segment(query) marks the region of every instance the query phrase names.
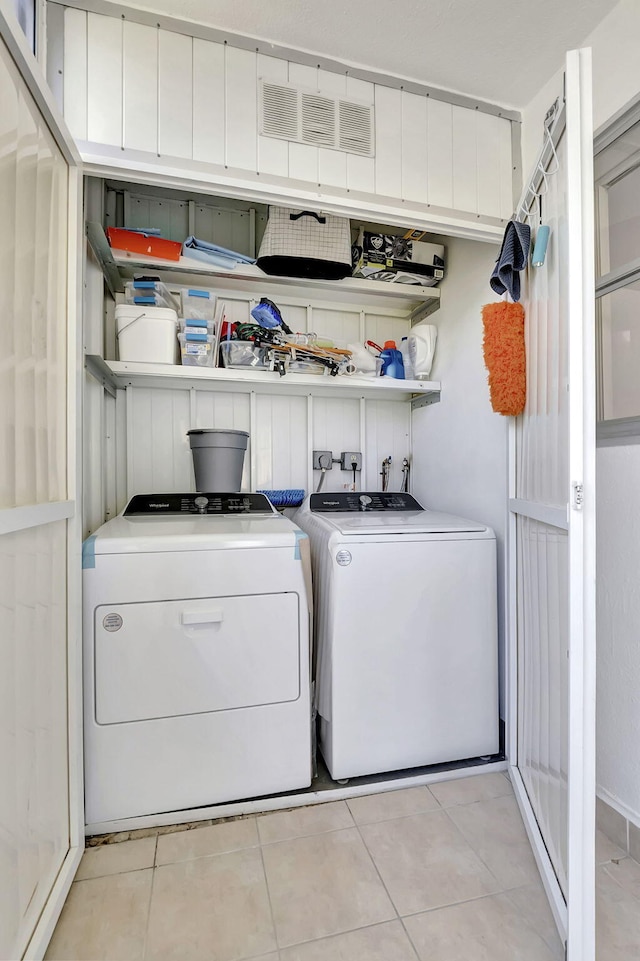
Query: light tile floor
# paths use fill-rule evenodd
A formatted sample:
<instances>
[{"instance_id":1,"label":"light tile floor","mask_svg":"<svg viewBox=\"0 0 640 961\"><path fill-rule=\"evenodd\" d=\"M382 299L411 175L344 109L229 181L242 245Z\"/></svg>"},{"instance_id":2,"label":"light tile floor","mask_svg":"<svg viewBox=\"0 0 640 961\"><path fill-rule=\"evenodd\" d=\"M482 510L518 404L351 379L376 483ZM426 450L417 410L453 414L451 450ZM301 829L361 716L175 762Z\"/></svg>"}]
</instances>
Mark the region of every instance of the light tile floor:
<instances>
[{"instance_id":1,"label":"light tile floor","mask_svg":"<svg viewBox=\"0 0 640 961\"><path fill-rule=\"evenodd\" d=\"M563 953L507 778L501 774L485 774L448 782L280 812L88 848L46 955L48 961L281 961L560 961ZM630 961L640 956L640 866L600 833L597 842L598 876L598 961Z\"/></svg>"}]
</instances>

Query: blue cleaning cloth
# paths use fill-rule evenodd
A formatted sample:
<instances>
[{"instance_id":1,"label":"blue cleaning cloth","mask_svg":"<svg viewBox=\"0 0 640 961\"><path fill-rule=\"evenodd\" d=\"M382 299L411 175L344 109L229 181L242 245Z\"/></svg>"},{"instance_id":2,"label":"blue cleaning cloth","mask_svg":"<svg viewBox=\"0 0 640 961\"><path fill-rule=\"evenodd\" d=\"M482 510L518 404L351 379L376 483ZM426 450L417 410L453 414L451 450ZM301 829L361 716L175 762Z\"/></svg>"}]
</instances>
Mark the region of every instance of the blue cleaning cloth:
<instances>
[{"instance_id":1,"label":"blue cleaning cloth","mask_svg":"<svg viewBox=\"0 0 640 961\"><path fill-rule=\"evenodd\" d=\"M500 295L507 291L514 302L518 302L520 298L520 272L526 266L529 254L531 235L530 225L512 220L507 224L499 256L490 279L490 285L494 292Z\"/></svg>"},{"instance_id":2,"label":"blue cleaning cloth","mask_svg":"<svg viewBox=\"0 0 640 961\"><path fill-rule=\"evenodd\" d=\"M255 264L255 259L242 254L205 241L199 240L193 235L186 238L183 244L183 255L203 261L212 265L227 268L234 268L238 263L249 264Z\"/></svg>"}]
</instances>

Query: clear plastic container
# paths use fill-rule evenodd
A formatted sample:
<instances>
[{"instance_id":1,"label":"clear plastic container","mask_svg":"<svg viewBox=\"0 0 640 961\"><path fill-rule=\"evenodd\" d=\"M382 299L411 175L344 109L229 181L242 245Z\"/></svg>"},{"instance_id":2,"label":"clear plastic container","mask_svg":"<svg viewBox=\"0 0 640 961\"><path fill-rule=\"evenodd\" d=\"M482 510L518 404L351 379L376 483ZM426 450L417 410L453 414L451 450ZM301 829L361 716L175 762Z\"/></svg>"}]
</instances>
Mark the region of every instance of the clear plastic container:
<instances>
[{"instance_id":1,"label":"clear plastic container","mask_svg":"<svg viewBox=\"0 0 640 961\"><path fill-rule=\"evenodd\" d=\"M260 348L250 341L227 340L220 342L220 353L223 366L232 369L244 369L251 368L264 369L268 368L267 352L264 348Z\"/></svg>"},{"instance_id":2,"label":"clear plastic container","mask_svg":"<svg viewBox=\"0 0 640 961\"><path fill-rule=\"evenodd\" d=\"M177 310L179 304L165 285L159 281L134 280L125 284L125 298L127 303L142 306L152 306Z\"/></svg>"},{"instance_id":3,"label":"clear plastic container","mask_svg":"<svg viewBox=\"0 0 640 961\"><path fill-rule=\"evenodd\" d=\"M208 321L213 321L215 316L216 296L211 291L200 289L188 288L184 288L181 292L182 315L187 319L196 319Z\"/></svg>"},{"instance_id":4,"label":"clear plastic container","mask_svg":"<svg viewBox=\"0 0 640 961\"><path fill-rule=\"evenodd\" d=\"M206 334L213 335L214 333L215 325L213 321L207 321L202 319L188 318L190 319L179 318L179 326L180 332L187 334Z\"/></svg>"},{"instance_id":5,"label":"clear plastic container","mask_svg":"<svg viewBox=\"0 0 640 961\"><path fill-rule=\"evenodd\" d=\"M211 335L189 335L179 332L178 337L182 363L183 366L190 366L209 367L213 366L214 355L213 352L215 338Z\"/></svg>"}]
</instances>

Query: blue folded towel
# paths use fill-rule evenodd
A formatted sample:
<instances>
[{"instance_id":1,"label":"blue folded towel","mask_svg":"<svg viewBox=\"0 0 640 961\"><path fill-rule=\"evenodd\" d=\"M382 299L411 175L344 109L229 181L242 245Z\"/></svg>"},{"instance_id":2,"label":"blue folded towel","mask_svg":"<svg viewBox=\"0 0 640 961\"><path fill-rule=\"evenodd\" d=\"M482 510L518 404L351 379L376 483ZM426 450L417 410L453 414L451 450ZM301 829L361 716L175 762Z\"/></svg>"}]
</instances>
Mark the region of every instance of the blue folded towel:
<instances>
[{"instance_id":1,"label":"blue folded towel","mask_svg":"<svg viewBox=\"0 0 640 961\"><path fill-rule=\"evenodd\" d=\"M520 277L519 272L526 266L529 254L531 231L529 225L518 221L510 220L506 227L500 253L490 279L490 286L499 296L507 291L514 302L518 302L520 298Z\"/></svg>"},{"instance_id":2,"label":"blue folded towel","mask_svg":"<svg viewBox=\"0 0 640 961\"><path fill-rule=\"evenodd\" d=\"M183 242L183 255L203 261L212 265L224 268L234 268L238 263L249 264L255 264L255 259L242 254L205 241L199 240L194 236L190 236Z\"/></svg>"}]
</instances>

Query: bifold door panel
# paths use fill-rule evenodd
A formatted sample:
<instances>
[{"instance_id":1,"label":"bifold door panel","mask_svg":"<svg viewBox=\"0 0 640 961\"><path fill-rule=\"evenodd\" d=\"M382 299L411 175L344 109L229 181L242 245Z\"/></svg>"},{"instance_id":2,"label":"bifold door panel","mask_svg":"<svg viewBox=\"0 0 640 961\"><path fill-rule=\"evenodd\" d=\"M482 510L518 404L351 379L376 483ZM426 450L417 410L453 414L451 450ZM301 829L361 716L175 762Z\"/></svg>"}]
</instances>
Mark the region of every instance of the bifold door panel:
<instances>
[{"instance_id":1,"label":"bifold door panel","mask_svg":"<svg viewBox=\"0 0 640 961\"><path fill-rule=\"evenodd\" d=\"M95 644L96 720L100 725L229 710L296 700L299 695L299 600L297 594L286 593L109 605L96 607L94 620Z\"/></svg>"},{"instance_id":2,"label":"bifold door panel","mask_svg":"<svg viewBox=\"0 0 640 961\"><path fill-rule=\"evenodd\" d=\"M525 411L515 422L512 435L510 547L511 673L512 719L510 757L512 780L560 932L566 939L567 961L595 961L594 849L595 821L595 376L593 185L593 152L590 51L582 50L567 54L565 80L566 97L548 134L519 212L522 220L530 208L532 231L537 229L539 209L536 193L543 196L544 223L552 230L545 265L528 271L523 289L527 355L527 399Z\"/></svg>"}]
</instances>

